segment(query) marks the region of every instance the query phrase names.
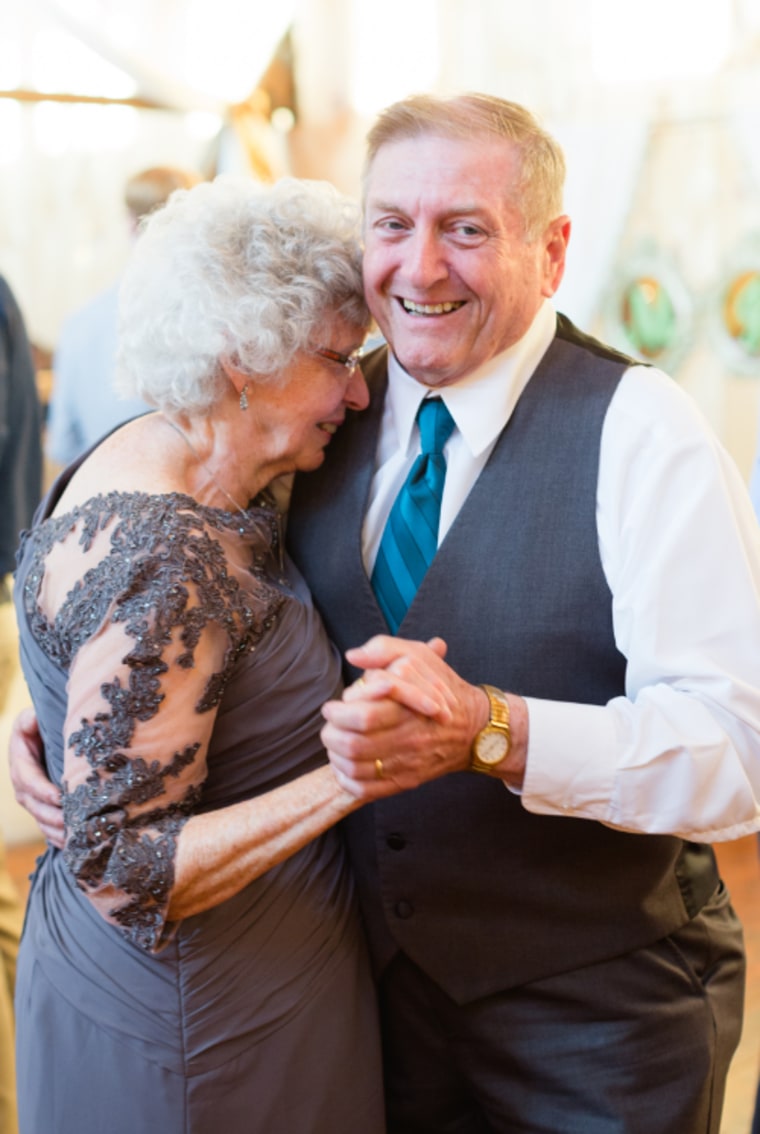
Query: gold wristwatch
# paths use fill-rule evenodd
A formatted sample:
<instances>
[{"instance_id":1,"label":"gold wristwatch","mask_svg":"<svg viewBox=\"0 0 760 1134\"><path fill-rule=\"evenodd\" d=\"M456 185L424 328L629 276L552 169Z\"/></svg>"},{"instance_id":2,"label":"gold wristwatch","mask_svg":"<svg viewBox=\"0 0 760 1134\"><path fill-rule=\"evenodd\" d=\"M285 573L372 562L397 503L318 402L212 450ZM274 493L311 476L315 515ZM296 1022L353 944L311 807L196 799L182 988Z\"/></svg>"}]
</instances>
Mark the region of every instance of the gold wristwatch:
<instances>
[{"instance_id":1,"label":"gold wristwatch","mask_svg":"<svg viewBox=\"0 0 760 1134\"><path fill-rule=\"evenodd\" d=\"M472 748L471 770L486 773L492 773L508 755L511 742L509 704L505 694L496 688L489 685L481 685L489 700L490 710L488 723L475 737Z\"/></svg>"}]
</instances>

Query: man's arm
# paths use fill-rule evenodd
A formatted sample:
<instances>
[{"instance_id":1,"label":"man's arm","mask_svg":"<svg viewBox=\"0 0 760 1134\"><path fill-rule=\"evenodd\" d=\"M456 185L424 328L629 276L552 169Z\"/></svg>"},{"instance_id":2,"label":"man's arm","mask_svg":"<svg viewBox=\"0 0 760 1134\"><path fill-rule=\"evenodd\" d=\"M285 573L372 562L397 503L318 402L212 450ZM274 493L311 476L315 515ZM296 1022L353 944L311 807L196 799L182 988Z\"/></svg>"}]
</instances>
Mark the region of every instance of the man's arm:
<instances>
[{"instance_id":1,"label":"man's arm","mask_svg":"<svg viewBox=\"0 0 760 1134\"><path fill-rule=\"evenodd\" d=\"M534 813L590 819L631 832L672 834L699 841L729 840L760 830L760 533L738 470L706 426L698 411L669 378L638 368L624 378L611 426L603 438L598 515L601 558L611 588L616 644L627 660L625 694L602 706L521 698L508 690L518 740L513 757L523 762L504 777L511 786L520 787L523 806ZM367 786L374 770L372 743L384 765L417 781L467 767L468 747L476 730L468 687L449 671L445 678L466 716L452 741L436 722L414 721L388 706L385 716L341 713L329 706L323 737L337 766L363 791L381 795L381 786ZM346 702L362 696L362 686L346 690ZM368 666L370 657L361 653L350 658L354 664ZM424 751L444 753L438 765Z\"/></svg>"},{"instance_id":2,"label":"man's arm","mask_svg":"<svg viewBox=\"0 0 760 1134\"><path fill-rule=\"evenodd\" d=\"M612 612L616 645L627 660L625 694L600 707L527 699L531 725L530 744L522 801L526 809L541 814L587 818L626 830L679 835L686 839L714 842L738 838L760 829L760 534L742 477L694 403L675 382L655 370L634 367L624 376L611 403L602 437L597 513L601 557L612 595Z\"/></svg>"},{"instance_id":3,"label":"man's arm","mask_svg":"<svg viewBox=\"0 0 760 1134\"><path fill-rule=\"evenodd\" d=\"M359 648L347 651L348 662L365 671L362 678L344 691L343 700L329 702L322 708L326 722L321 735L341 784L363 800L380 798L471 767L473 740L489 719L489 700L482 688L464 682L444 660L446 647L440 638L424 643L380 635ZM508 754L492 774L513 788L521 787L528 747L528 719L524 699L508 693L511 740ZM444 706L444 712L425 716L406 707L414 702L410 690L425 691Z\"/></svg>"},{"instance_id":4,"label":"man's arm","mask_svg":"<svg viewBox=\"0 0 760 1134\"><path fill-rule=\"evenodd\" d=\"M29 812L38 824L48 843L60 849L64 846L64 827L60 789L49 780L45 771L43 745L34 709L28 708L21 711L13 722L9 745L9 763L11 780L17 802ZM367 713L363 715L364 720L380 717L388 718L387 706L384 711L377 698L394 698L387 702L399 717L405 714L412 721L428 722L433 720L444 723L449 721L449 696L443 682L404 681L403 674L409 668L401 664L402 676L390 678L382 669L375 673ZM372 652L367 664L377 665L390 664L398 650L387 656L377 651ZM390 778L382 794L394 794L398 789ZM345 771L340 778L343 786L349 788L350 777ZM361 799L361 792L353 789L352 793ZM341 702L337 702L335 711L340 711ZM374 755L370 769L374 773Z\"/></svg>"},{"instance_id":5,"label":"man's arm","mask_svg":"<svg viewBox=\"0 0 760 1134\"><path fill-rule=\"evenodd\" d=\"M60 802L60 791L48 778L44 770L43 746L34 711L30 708L22 710L13 723L10 737L9 752L10 773L16 799L34 818L46 839L51 845L62 848L64 840L63 817Z\"/></svg>"}]
</instances>

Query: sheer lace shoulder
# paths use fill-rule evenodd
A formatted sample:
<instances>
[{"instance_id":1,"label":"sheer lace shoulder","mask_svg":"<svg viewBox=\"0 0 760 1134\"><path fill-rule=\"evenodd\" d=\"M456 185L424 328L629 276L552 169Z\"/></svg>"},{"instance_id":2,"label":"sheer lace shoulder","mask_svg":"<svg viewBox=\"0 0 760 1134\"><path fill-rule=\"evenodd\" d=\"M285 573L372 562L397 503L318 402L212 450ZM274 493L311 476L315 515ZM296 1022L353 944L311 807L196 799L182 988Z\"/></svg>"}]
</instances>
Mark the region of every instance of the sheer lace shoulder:
<instances>
[{"instance_id":1,"label":"sheer lace shoulder","mask_svg":"<svg viewBox=\"0 0 760 1134\"><path fill-rule=\"evenodd\" d=\"M205 758L216 709L236 661L273 627L285 596L279 575L281 551L278 514L259 506L240 516L206 507L181 494L113 493L91 499L68 514L46 520L24 537L31 542L29 566L23 585L23 605L34 639L51 660L68 672L69 703L62 798L67 832L65 859L77 882L103 916L118 925L136 945L155 950L167 937L166 912L172 888L177 835L195 807L206 772Z\"/></svg>"},{"instance_id":2,"label":"sheer lace shoulder","mask_svg":"<svg viewBox=\"0 0 760 1134\"><path fill-rule=\"evenodd\" d=\"M117 619L128 619L140 643L139 625L142 607L168 599L167 617L180 616L184 600L176 580L184 578L198 583L208 619L220 615L226 606L228 625L237 620L242 638L269 629L283 596L270 579L279 571L281 544L278 514L272 508L253 508L241 515L202 506L183 494L112 493L91 499L62 516L48 519L22 536L22 550L27 541L33 541L32 564L24 584L24 609L35 639L52 659L66 667L78 647L101 625L115 599L119 597ZM90 553L99 534L109 529L110 546L92 567L83 559L84 573L75 582L54 620L49 620L39 606L39 594L47 559L53 547L77 534L80 551ZM258 586L244 591L229 573L223 538L238 535L241 546L249 552L248 571ZM193 631L188 624L189 642Z\"/></svg>"}]
</instances>

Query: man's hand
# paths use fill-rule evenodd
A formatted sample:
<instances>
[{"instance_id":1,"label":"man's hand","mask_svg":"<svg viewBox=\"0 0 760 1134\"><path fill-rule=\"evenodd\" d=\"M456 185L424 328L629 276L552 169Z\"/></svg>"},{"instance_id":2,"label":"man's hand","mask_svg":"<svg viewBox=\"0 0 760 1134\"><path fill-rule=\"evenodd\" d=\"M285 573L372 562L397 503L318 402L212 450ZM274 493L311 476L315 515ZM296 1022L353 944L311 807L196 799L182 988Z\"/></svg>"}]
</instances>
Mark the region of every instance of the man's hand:
<instances>
[{"instance_id":1,"label":"man's hand","mask_svg":"<svg viewBox=\"0 0 760 1134\"><path fill-rule=\"evenodd\" d=\"M483 690L462 680L443 660L447 648L441 639L433 639L428 644L380 635L359 648L346 652L350 663L365 670L362 678L344 691L342 701L330 701L322 708L326 723L321 734L336 775L342 786L364 801L383 798L469 766L474 735L488 722L489 702ZM521 698L509 696L513 714L513 749L508 759L509 783L521 783L527 745L527 713Z\"/></svg>"},{"instance_id":2,"label":"man's hand","mask_svg":"<svg viewBox=\"0 0 760 1134\"><path fill-rule=\"evenodd\" d=\"M64 828L59 788L48 779L44 770L42 740L38 729L36 717L32 709L24 709L15 719L10 736L9 751L10 774L16 798L19 804L27 810L37 822L48 843L60 849L64 843Z\"/></svg>"}]
</instances>

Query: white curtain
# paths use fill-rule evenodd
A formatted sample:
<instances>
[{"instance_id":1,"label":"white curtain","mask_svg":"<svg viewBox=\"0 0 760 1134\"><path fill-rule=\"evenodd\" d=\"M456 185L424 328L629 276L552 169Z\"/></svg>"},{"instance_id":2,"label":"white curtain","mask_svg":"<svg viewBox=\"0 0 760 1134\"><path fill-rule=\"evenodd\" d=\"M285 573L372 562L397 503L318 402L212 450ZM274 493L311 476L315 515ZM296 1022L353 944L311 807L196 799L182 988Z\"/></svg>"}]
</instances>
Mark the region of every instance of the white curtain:
<instances>
[{"instance_id":1,"label":"white curtain","mask_svg":"<svg viewBox=\"0 0 760 1134\"><path fill-rule=\"evenodd\" d=\"M582 329L588 330L603 303L603 288L611 278L615 259L638 182L647 147L650 126L645 120L630 120L594 123L547 123L550 130L564 148L568 169L564 209L573 221L565 276L556 298L557 307Z\"/></svg>"}]
</instances>

